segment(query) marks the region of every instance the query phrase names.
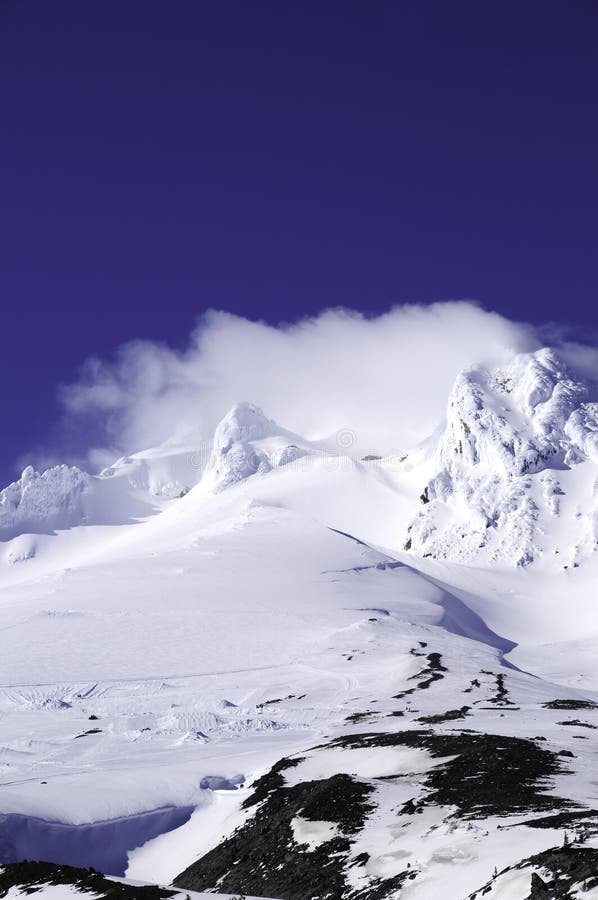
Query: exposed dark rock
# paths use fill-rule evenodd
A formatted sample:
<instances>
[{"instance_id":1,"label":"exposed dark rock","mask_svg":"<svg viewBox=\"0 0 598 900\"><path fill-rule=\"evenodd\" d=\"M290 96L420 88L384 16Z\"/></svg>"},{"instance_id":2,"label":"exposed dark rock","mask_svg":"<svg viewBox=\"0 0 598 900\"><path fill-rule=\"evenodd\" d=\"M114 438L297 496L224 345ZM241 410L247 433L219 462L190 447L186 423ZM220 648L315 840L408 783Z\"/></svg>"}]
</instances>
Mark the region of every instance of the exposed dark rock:
<instances>
[{"instance_id":1,"label":"exposed dark rock","mask_svg":"<svg viewBox=\"0 0 598 900\"><path fill-rule=\"evenodd\" d=\"M598 726L576 719L566 720L561 722L555 723L562 726L573 726L582 727L595 730Z\"/></svg>"},{"instance_id":2,"label":"exposed dark rock","mask_svg":"<svg viewBox=\"0 0 598 900\"><path fill-rule=\"evenodd\" d=\"M357 712L353 713L346 717L345 721L350 722L355 724L365 719L371 718L371 716L376 715L375 711L366 711L362 712Z\"/></svg>"},{"instance_id":3,"label":"exposed dark rock","mask_svg":"<svg viewBox=\"0 0 598 900\"><path fill-rule=\"evenodd\" d=\"M541 705L546 709L565 710L598 709L598 705L596 702L588 700L572 699L557 699L545 703Z\"/></svg>"},{"instance_id":4,"label":"exposed dark rock","mask_svg":"<svg viewBox=\"0 0 598 900\"><path fill-rule=\"evenodd\" d=\"M441 672L446 672L449 670L441 663L442 655L437 652L431 652L427 657L429 664L428 668L432 671Z\"/></svg>"},{"instance_id":5,"label":"exposed dark rock","mask_svg":"<svg viewBox=\"0 0 598 900\"><path fill-rule=\"evenodd\" d=\"M569 845L544 851L521 861L516 866L511 866L499 873L489 882L470 896L467 900L480 900L489 893L494 885L500 885L502 876L513 871L530 869L538 869L542 871L541 877L536 871L530 871L529 893L521 900L571 900L583 896L583 892L595 889L598 885L598 849Z\"/></svg>"},{"instance_id":6,"label":"exposed dark rock","mask_svg":"<svg viewBox=\"0 0 598 900\"><path fill-rule=\"evenodd\" d=\"M51 863L22 861L18 863L4 865L0 870L0 897L6 897L12 887L19 888L26 894L34 894L36 885L65 885L74 886L83 893L89 893L101 900L105 898L122 898L122 900L166 900L175 896L176 892L152 886L139 886L125 885L106 878L92 869L83 869Z\"/></svg>"},{"instance_id":7,"label":"exposed dark rock","mask_svg":"<svg viewBox=\"0 0 598 900\"><path fill-rule=\"evenodd\" d=\"M424 803L411 798L402 805L400 812L401 815L408 815L421 814L424 809Z\"/></svg>"},{"instance_id":8,"label":"exposed dark rock","mask_svg":"<svg viewBox=\"0 0 598 900\"><path fill-rule=\"evenodd\" d=\"M304 699L305 695L298 697L294 694L290 694L284 697L271 699L260 703L256 704L256 709L261 709L267 706L275 704L280 703L294 699Z\"/></svg>"},{"instance_id":9,"label":"exposed dark rock","mask_svg":"<svg viewBox=\"0 0 598 900\"><path fill-rule=\"evenodd\" d=\"M350 900L384 900L384 898L396 896L396 893L406 881L417 878L418 871L409 869L400 873L397 876L386 879L375 879L372 884L361 890L351 892L345 895Z\"/></svg>"},{"instance_id":10,"label":"exposed dark rock","mask_svg":"<svg viewBox=\"0 0 598 900\"><path fill-rule=\"evenodd\" d=\"M509 693L505 683L505 673L494 673L490 671L482 670L482 674L490 675L494 677L496 681L496 692L494 697L485 702L494 703L498 705L514 705L512 701L507 697Z\"/></svg>"},{"instance_id":11,"label":"exposed dark rock","mask_svg":"<svg viewBox=\"0 0 598 900\"><path fill-rule=\"evenodd\" d=\"M310 900L315 897L330 900L382 900L400 889L403 883L417 876L417 869L409 867L392 879L371 879L356 891L347 879L348 869L367 863L363 854L358 858L350 858L351 845L373 808L370 797L375 788L374 782L338 774L326 779L287 785L283 773L299 763L300 759L282 759L258 781L243 806L255 814L220 844L176 878L177 886L191 890L272 896L290 900ZM454 815L471 818L560 810L566 802L545 793L548 778L562 771L558 755L526 739L468 732L437 734L429 730L345 735L311 749L310 754L323 749L363 748L402 746L425 749L434 757L449 758L421 776L421 792L397 811L398 815L417 815L431 804L455 808ZM334 836L313 849L295 842L292 821L297 816L310 820L332 822L338 827ZM430 665L441 666L440 658L431 654ZM403 773L385 776L388 782Z\"/></svg>"},{"instance_id":12,"label":"exposed dark rock","mask_svg":"<svg viewBox=\"0 0 598 900\"><path fill-rule=\"evenodd\" d=\"M563 799L543 793L546 780L562 770L558 755L541 747L531 740L506 736L465 732L446 734L436 734L430 731L405 731L396 733L371 733L344 736L333 741L330 746L356 747L399 746L418 747L429 751L435 757L456 756L426 774L422 782L430 791L423 800L427 803L457 807L462 816L480 818L490 815L504 816L525 811L557 810L566 803Z\"/></svg>"},{"instance_id":13,"label":"exposed dark rock","mask_svg":"<svg viewBox=\"0 0 598 900\"><path fill-rule=\"evenodd\" d=\"M531 887L530 900L548 900L551 896L551 895L544 881L538 874L534 872L531 877Z\"/></svg>"},{"instance_id":14,"label":"exposed dark rock","mask_svg":"<svg viewBox=\"0 0 598 900\"><path fill-rule=\"evenodd\" d=\"M303 782L293 786L283 786L281 772L288 767L289 760L285 760L256 784L256 792L246 802L246 807L257 806L255 815L224 841L176 878L177 886L191 890L213 890L217 887L220 892L273 896L289 900L306 900L315 896L332 900L379 900L415 874L409 870L392 879L372 881L370 885L358 891L349 889L345 876L351 845L351 837L361 829L372 807L368 800L375 787L342 774L318 781ZM311 850L294 842L291 822L299 814L303 819L334 822L338 828L338 835Z\"/></svg>"},{"instance_id":15,"label":"exposed dark rock","mask_svg":"<svg viewBox=\"0 0 598 900\"><path fill-rule=\"evenodd\" d=\"M285 783L283 772L298 765L303 759L299 757L292 759L283 757L275 763L273 767L264 775L255 782L253 793L243 802L243 808L246 809L256 805L267 798L271 791L282 788Z\"/></svg>"},{"instance_id":16,"label":"exposed dark rock","mask_svg":"<svg viewBox=\"0 0 598 900\"><path fill-rule=\"evenodd\" d=\"M564 829L591 828L598 830L598 810L594 809L588 809L586 810L563 812L526 821L520 824L531 828Z\"/></svg>"},{"instance_id":17,"label":"exposed dark rock","mask_svg":"<svg viewBox=\"0 0 598 900\"><path fill-rule=\"evenodd\" d=\"M471 707L468 706L464 706L459 709L448 710L444 713L435 714L421 717L416 720L423 724L437 724L449 721L461 719L465 718L468 714Z\"/></svg>"},{"instance_id":18,"label":"exposed dark rock","mask_svg":"<svg viewBox=\"0 0 598 900\"><path fill-rule=\"evenodd\" d=\"M427 655L428 665L415 675L408 680L423 679L418 682L416 687L407 689L394 695L394 699L400 699L413 693L417 690L423 690L428 689L433 682L444 678L443 673L449 670L441 663L442 655L437 652L433 652ZM409 651L414 655L420 655L416 650Z\"/></svg>"}]
</instances>

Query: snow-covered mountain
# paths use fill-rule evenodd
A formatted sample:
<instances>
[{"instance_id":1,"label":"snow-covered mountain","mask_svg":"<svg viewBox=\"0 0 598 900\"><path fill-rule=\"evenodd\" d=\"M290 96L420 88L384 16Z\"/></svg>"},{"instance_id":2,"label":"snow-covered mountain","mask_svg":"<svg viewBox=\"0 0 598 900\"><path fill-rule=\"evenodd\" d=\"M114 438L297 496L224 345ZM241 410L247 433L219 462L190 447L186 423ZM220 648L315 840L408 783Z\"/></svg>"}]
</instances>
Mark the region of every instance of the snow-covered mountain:
<instances>
[{"instance_id":1,"label":"snow-covered mountain","mask_svg":"<svg viewBox=\"0 0 598 900\"><path fill-rule=\"evenodd\" d=\"M501 368L478 366L460 374L449 396L446 421L421 445L401 454L352 453L353 441L311 441L287 430L249 402L238 403L223 417L209 445L173 442L120 459L96 476L62 465L40 474L30 469L0 493L0 632L5 638L0 659L0 867L0 896L105 889L106 885L73 870L13 866L24 858L88 867L128 880L123 897L141 883L176 884L155 897L206 891L300 900L318 896L339 900L463 900L467 898L588 897L598 888L598 758L592 734L598 727L598 620L594 596L597 572L598 409L594 387L567 369L550 349L517 357Z\"/></svg>"},{"instance_id":2,"label":"snow-covered mountain","mask_svg":"<svg viewBox=\"0 0 598 900\"><path fill-rule=\"evenodd\" d=\"M557 555L556 567L575 565L598 548L598 403L592 402L589 387L572 376L550 349L518 357L508 366L492 370L479 366L459 374L448 403L446 423L433 448L433 474L424 485L420 499L423 507L408 528L407 548L422 555L462 562L499 561L508 564L529 565L543 555Z\"/></svg>"},{"instance_id":3,"label":"snow-covered mountain","mask_svg":"<svg viewBox=\"0 0 598 900\"><path fill-rule=\"evenodd\" d=\"M91 475L74 466L58 465L39 473L29 465L23 472L20 478L0 491L0 540L8 549L3 558L10 564L33 558L42 542L39 536L61 533L78 526L116 526L144 518L165 508L169 501L185 493L200 480L210 449L192 444L169 444L121 458L97 475Z\"/></svg>"},{"instance_id":4,"label":"snow-covered mountain","mask_svg":"<svg viewBox=\"0 0 598 900\"><path fill-rule=\"evenodd\" d=\"M67 528L82 522L86 515L86 501L91 481L90 476L76 467L61 465L49 469L40 474L30 466L25 469L19 479L0 491L0 533L4 539L42 527L51 529L58 528Z\"/></svg>"},{"instance_id":5,"label":"snow-covered mountain","mask_svg":"<svg viewBox=\"0 0 598 900\"><path fill-rule=\"evenodd\" d=\"M220 422L215 432L212 452L204 474L204 482L213 490L220 491L257 474L266 474L274 469L299 460L310 452L305 441L266 418L261 409L247 402L243 402L235 405Z\"/></svg>"}]
</instances>

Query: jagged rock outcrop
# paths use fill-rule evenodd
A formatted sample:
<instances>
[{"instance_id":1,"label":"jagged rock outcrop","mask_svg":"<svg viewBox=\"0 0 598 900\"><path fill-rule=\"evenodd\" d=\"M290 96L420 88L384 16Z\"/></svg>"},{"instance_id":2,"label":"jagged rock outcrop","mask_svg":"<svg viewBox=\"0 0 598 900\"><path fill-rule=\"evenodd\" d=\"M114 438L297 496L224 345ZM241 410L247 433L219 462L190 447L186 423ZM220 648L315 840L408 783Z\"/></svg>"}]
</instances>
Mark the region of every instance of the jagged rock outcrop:
<instances>
[{"instance_id":1,"label":"jagged rock outcrop","mask_svg":"<svg viewBox=\"0 0 598 900\"><path fill-rule=\"evenodd\" d=\"M53 530L57 528L65 528L81 521L85 514L84 501L91 477L79 468L60 465L48 469L41 474L37 472L30 465L25 469L19 479L0 491L0 540L8 540L17 535L28 531Z\"/></svg>"},{"instance_id":2,"label":"jagged rock outcrop","mask_svg":"<svg viewBox=\"0 0 598 900\"><path fill-rule=\"evenodd\" d=\"M543 550L542 534L546 531L546 520L561 514L561 499L565 494L563 474L573 467L598 461L598 404L591 402L589 387L571 374L553 351L548 349L516 357L510 365L494 369L478 366L459 374L450 396L445 427L438 441L434 461L436 471L421 490L422 508L409 527L406 546L417 554L470 563L481 557L527 565ZM588 466L588 499L585 511L576 510L575 549L593 550L598 536L598 500L592 493L593 478Z\"/></svg>"},{"instance_id":3,"label":"jagged rock outcrop","mask_svg":"<svg viewBox=\"0 0 598 900\"><path fill-rule=\"evenodd\" d=\"M265 474L273 469L286 465L306 455L306 449L293 442L296 438L293 434L281 428L273 421L268 419L259 407L247 402L242 402L235 405L220 422L215 431L213 449L204 476L206 482L213 490L220 491L232 485L243 481L256 474Z\"/></svg>"}]
</instances>

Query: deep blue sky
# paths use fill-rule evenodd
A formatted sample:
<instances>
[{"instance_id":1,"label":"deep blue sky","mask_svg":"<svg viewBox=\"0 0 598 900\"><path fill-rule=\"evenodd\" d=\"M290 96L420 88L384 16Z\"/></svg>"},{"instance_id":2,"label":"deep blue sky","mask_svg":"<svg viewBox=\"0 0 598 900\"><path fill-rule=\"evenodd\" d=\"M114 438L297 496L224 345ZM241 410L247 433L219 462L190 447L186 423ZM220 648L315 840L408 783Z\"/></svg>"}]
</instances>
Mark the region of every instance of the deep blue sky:
<instances>
[{"instance_id":1,"label":"deep blue sky","mask_svg":"<svg viewBox=\"0 0 598 900\"><path fill-rule=\"evenodd\" d=\"M200 311L212 306L277 322L339 304L377 312L399 302L470 298L512 317L540 322L553 319L597 326L598 106L598 7L594 0L463 2L459 0L359 0L271 0L0 0L0 260L2 427L0 471L6 482L19 453L42 442L58 416L56 384L72 379L86 355L106 355L127 338L148 337L182 345Z\"/></svg>"}]
</instances>

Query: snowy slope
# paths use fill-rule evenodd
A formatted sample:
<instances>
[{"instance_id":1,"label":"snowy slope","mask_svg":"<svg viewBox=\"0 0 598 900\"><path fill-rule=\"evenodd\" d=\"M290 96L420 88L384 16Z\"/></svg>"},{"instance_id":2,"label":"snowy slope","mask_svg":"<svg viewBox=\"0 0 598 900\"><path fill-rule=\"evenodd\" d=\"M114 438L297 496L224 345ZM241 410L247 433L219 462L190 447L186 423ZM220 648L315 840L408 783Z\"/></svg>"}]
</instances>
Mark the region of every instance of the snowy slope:
<instances>
[{"instance_id":1,"label":"snowy slope","mask_svg":"<svg viewBox=\"0 0 598 900\"><path fill-rule=\"evenodd\" d=\"M462 900L487 886L493 897L528 897L532 877L564 864L562 857L537 856L561 845L565 829L593 848L598 834L597 757L598 692L595 529L596 433L592 388L568 373L551 352L541 351L498 371L479 367L460 376L452 392L446 421L425 444L402 456L364 459L333 443L325 449L286 430L250 403L238 403L220 422L212 446L168 445L121 459L97 477L61 466L39 476L30 471L2 493L0 568L0 862L41 856L147 882L275 897L404 898Z\"/></svg>"}]
</instances>

